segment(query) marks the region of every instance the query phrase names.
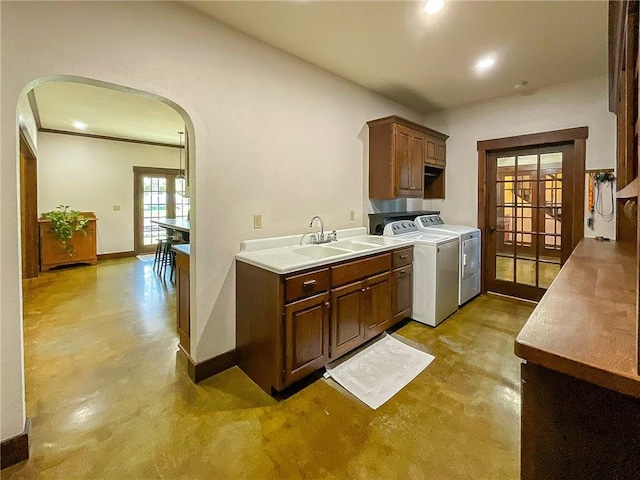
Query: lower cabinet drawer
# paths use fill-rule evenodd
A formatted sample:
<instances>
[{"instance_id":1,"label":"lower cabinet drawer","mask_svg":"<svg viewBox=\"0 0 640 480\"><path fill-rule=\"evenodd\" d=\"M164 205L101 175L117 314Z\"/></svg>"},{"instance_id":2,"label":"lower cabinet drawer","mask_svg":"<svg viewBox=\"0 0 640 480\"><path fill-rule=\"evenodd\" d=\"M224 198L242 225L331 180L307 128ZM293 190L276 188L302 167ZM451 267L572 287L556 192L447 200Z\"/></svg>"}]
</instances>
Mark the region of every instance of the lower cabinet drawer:
<instances>
[{"instance_id":1,"label":"lower cabinet drawer","mask_svg":"<svg viewBox=\"0 0 640 480\"><path fill-rule=\"evenodd\" d=\"M329 268L318 270L285 278L285 302L290 302L298 299L308 297L323 292L328 291L330 286L330 277Z\"/></svg>"},{"instance_id":2,"label":"lower cabinet drawer","mask_svg":"<svg viewBox=\"0 0 640 480\"><path fill-rule=\"evenodd\" d=\"M391 270L392 260L391 252L371 257L342 264L331 268L332 282L332 287L340 286L386 271Z\"/></svg>"},{"instance_id":3,"label":"lower cabinet drawer","mask_svg":"<svg viewBox=\"0 0 640 480\"><path fill-rule=\"evenodd\" d=\"M413 246L406 248L394 251L393 254L392 268L395 269L412 264L413 260Z\"/></svg>"}]
</instances>

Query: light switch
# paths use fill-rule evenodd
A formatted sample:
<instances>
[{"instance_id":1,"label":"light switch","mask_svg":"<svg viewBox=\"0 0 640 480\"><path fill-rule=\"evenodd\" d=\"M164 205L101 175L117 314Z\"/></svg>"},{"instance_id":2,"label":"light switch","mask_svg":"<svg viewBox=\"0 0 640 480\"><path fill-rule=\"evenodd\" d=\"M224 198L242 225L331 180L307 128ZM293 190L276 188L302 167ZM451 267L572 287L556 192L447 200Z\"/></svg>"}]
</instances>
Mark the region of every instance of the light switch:
<instances>
[{"instance_id":1,"label":"light switch","mask_svg":"<svg viewBox=\"0 0 640 480\"><path fill-rule=\"evenodd\" d=\"M254 229L261 229L262 227L262 216L260 215L254 215Z\"/></svg>"},{"instance_id":2,"label":"light switch","mask_svg":"<svg viewBox=\"0 0 640 480\"><path fill-rule=\"evenodd\" d=\"M121 206L119 205L113 205L112 208L113 211L119 211L121 210Z\"/></svg>"}]
</instances>

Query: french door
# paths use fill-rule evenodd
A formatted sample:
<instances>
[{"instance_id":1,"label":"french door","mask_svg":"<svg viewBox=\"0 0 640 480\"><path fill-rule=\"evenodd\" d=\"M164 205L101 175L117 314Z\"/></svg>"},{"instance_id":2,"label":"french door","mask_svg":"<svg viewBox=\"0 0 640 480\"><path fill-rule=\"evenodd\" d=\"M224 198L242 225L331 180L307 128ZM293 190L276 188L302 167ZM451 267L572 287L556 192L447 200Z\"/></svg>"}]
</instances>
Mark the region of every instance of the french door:
<instances>
[{"instance_id":1,"label":"french door","mask_svg":"<svg viewBox=\"0 0 640 480\"><path fill-rule=\"evenodd\" d=\"M185 180L176 178L180 172L178 169L173 169L146 167L134 167L134 201L135 209L134 220L135 226L134 230L135 234L134 246L136 253L144 253L154 251L159 238L165 237L165 229L152 222L152 220L164 220L171 218L188 219L189 205L189 199L185 195Z\"/></svg>"},{"instance_id":2,"label":"french door","mask_svg":"<svg viewBox=\"0 0 640 480\"><path fill-rule=\"evenodd\" d=\"M491 152L487 155L488 227L485 238L487 251L487 274L485 278L487 290L528 299L539 300L549 286L572 251L573 207L574 182L585 180L574 178L573 145L560 145L507 151ZM584 201L579 197L574 201Z\"/></svg>"}]
</instances>

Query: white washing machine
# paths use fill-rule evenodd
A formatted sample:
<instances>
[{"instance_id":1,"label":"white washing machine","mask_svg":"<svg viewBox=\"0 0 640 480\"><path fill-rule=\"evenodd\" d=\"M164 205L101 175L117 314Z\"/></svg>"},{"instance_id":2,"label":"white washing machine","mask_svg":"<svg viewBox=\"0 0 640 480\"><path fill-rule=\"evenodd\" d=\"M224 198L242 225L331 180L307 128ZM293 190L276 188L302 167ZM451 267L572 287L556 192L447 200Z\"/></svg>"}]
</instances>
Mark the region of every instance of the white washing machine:
<instances>
[{"instance_id":1,"label":"white washing machine","mask_svg":"<svg viewBox=\"0 0 640 480\"><path fill-rule=\"evenodd\" d=\"M424 215L416 218L415 222L421 232L430 233L443 233L445 232L457 235L459 239L460 258L459 259L459 287L458 302L461 306L479 294L481 290L481 233L479 229L460 225L446 224L439 215Z\"/></svg>"},{"instance_id":2,"label":"white washing machine","mask_svg":"<svg viewBox=\"0 0 640 480\"><path fill-rule=\"evenodd\" d=\"M457 294L459 286L458 264L459 252L459 245L458 236L447 232L425 233L420 232L413 221L406 220L389 223L385 227L382 235L414 240L413 269L413 291L412 318L417 321L435 327L456 311L458 307Z\"/></svg>"}]
</instances>

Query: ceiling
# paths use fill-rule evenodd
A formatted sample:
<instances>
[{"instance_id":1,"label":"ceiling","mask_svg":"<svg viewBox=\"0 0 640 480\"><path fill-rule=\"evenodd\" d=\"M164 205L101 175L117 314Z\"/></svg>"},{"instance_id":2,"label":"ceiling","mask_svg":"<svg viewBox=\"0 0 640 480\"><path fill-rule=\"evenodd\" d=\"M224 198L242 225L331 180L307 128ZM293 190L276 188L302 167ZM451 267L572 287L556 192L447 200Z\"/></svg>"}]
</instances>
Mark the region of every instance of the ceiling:
<instances>
[{"instance_id":1,"label":"ceiling","mask_svg":"<svg viewBox=\"0 0 640 480\"><path fill-rule=\"evenodd\" d=\"M514 84L526 80L529 84L518 91L524 93L550 85L605 74L607 70L607 1L601 1L512 1L446 1L443 10L430 17L420 10L425 2L393 1L301 1L187 1L189 6L232 27L423 113L451 108L475 102L514 94ZM155 99L91 85L68 82L52 82L35 87L34 94L42 128L176 145L179 141L178 131L184 131L184 121L174 109ZM481 74L473 68L478 59L491 54L496 59L495 67ZM88 125L84 131L72 126L76 120Z\"/></svg>"},{"instance_id":2,"label":"ceiling","mask_svg":"<svg viewBox=\"0 0 640 480\"><path fill-rule=\"evenodd\" d=\"M145 141L155 143L179 145L178 131L185 131L184 119L173 108L157 100L143 96L85 84L70 82L52 82L40 85L34 89L34 94L40 121L39 128ZM82 122L88 127L84 130L76 129L73 122Z\"/></svg>"},{"instance_id":3,"label":"ceiling","mask_svg":"<svg viewBox=\"0 0 640 480\"><path fill-rule=\"evenodd\" d=\"M514 85L522 81L529 82L520 92L533 90L559 83L606 74L607 70L607 1L445 1L445 7L431 17L420 10L425 2L397 1L301 1L187 1L191 7L247 34L423 113L460 106L475 102L515 94ZM485 55L493 55L496 61L494 68L481 74L475 71L474 64Z\"/></svg>"}]
</instances>

